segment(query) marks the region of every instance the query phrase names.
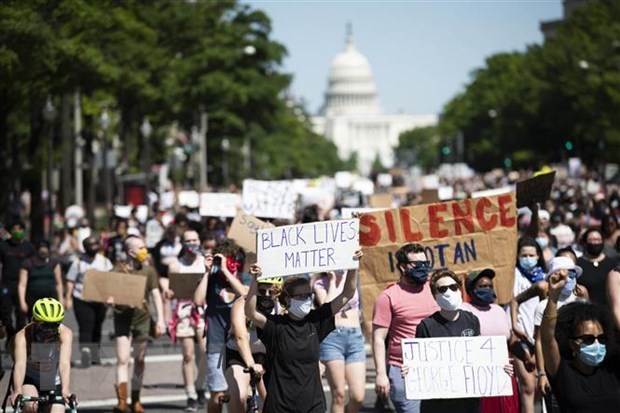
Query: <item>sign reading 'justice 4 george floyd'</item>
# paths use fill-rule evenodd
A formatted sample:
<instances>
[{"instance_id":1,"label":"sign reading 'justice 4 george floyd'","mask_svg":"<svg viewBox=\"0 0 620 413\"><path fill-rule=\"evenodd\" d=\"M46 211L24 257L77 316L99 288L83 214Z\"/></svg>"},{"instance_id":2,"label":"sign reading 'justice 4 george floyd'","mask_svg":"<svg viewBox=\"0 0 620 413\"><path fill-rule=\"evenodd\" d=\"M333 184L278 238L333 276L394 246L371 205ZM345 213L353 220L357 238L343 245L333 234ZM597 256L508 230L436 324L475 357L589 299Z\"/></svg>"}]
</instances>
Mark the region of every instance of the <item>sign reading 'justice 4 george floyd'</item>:
<instances>
[{"instance_id":1,"label":"sign reading 'justice 4 george floyd'","mask_svg":"<svg viewBox=\"0 0 620 413\"><path fill-rule=\"evenodd\" d=\"M395 253L404 243L420 243L424 248L432 270L446 268L459 273L490 267L496 271L495 285L500 303L508 302L511 298L516 256L517 220L514 191L497 196L429 204L360 214L360 244L364 253L364 257L361 262L361 288L364 302L372 306L376 297L391 283L396 282L400 276L396 262Z\"/></svg>"},{"instance_id":2,"label":"sign reading 'justice 4 george floyd'","mask_svg":"<svg viewBox=\"0 0 620 413\"><path fill-rule=\"evenodd\" d=\"M359 247L359 222L356 218L348 220L336 220L263 229L257 230L257 261L261 266L264 276L281 276L314 272L320 272L341 269L358 268L359 261L353 259L354 253Z\"/></svg>"}]
</instances>

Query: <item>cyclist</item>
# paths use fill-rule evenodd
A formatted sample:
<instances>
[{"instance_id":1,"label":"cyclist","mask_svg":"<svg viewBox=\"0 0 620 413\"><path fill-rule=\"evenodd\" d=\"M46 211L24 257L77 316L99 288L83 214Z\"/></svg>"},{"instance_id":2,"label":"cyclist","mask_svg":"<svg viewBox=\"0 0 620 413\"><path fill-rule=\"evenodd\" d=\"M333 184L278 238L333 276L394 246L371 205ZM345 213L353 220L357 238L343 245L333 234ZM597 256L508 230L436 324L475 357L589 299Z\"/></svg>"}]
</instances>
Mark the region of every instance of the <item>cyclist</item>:
<instances>
[{"instance_id":1,"label":"cyclist","mask_svg":"<svg viewBox=\"0 0 620 413\"><path fill-rule=\"evenodd\" d=\"M64 307L59 301L53 298L41 298L34 303L32 310L32 321L17 333L14 340L14 351L13 392L10 399L11 405L15 405L19 395L34 397L44 396L52 392L62 396L62 400L55 401L47 412L54 413L60 413L65 411L64 404L69 402L71 396L70 387L70 367L72 344L72 331L62 324L64 317ZM25 404L23 412L37 412L37 407L33 401Z\"/></svg>"},{"instance_id":2,"label":"cyclist","mask_svg":"<svg viewBox=\"0 0 620 413\"><path fill-rule=\"evenodd\" d=\"M251 369L256 375L263 376L266 352L265 346L257 336L256 325L245 316L245 296L241 296L233 305L231 312L231 328L226 346L226 368L225 375L228 385L230 397L229 407L231 412L246 412L246 400L251 379L251 375L243 370L247 368ZM257 310L266 315L277 313L276 304L277 298L282 290L282 277L258 279ZM262 379L257 385L258 392L263 401L266 396L266 389Z\"/></svg>"}]
</instances>

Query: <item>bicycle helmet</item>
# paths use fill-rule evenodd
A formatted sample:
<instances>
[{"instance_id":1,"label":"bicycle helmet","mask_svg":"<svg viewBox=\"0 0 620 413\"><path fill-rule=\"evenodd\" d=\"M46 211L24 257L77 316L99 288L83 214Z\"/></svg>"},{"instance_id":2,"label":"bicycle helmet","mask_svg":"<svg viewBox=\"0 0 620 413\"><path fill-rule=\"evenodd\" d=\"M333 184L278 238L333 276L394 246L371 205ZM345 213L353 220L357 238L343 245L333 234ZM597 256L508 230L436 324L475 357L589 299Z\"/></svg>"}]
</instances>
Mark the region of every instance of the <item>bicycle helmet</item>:
<instances>
[{"instance_id":1,"label":"bicycle helmet","mask_svg":"<svg viewBox=\"0 0 620 413\"><path fill-rule=\"evenodd\" d=\"M62 304L57 300L53 298L43 298L36 301L33 307L33 318L35 321L51 323L59 323L63 321L64 317L64 308Z\"/></svg>"},{"instance_id":2,"label":"bicycle helmet","mask_svg":"<svg viewBox=\"0 0 620 413\"><path fill-rule=\"evenodd\" d=\"M283 283L283 277L269 277L271 278L264 277L266 278L261 278L257 280L259 284L270 284L277 285L281 286Z\"/></svg>"}]
</instances>

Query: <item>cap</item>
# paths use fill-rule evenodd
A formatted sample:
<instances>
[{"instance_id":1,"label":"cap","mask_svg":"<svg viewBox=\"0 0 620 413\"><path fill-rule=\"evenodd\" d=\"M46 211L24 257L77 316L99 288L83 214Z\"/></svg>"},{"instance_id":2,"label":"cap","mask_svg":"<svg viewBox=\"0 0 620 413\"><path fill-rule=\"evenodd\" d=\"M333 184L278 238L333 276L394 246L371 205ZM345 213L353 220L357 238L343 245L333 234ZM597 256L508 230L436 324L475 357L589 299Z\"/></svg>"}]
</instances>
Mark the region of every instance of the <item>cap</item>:
<instances>
[{"instance_id":1,"label":"cap","mask_svg":"<svg viewBox=\"0 0 620 413\"><path fill-rule=\"evenodd\" d=\"M478 278L483 277L487 277L491 279L495 278L495 272L493 269L489 268L485 268L485 269L473 271L468 274L467 279L467 287L470 288L475 282Z\"/></svg>"},{"instance_id":2,"label":"cap","mask_svg":"<svg viewBox=\"0 0 620 413\"><path fill-rule=\"evenodd\" d=\"M563 269L571 270L571 269L576 271L576 277L578 278L582 273L582 268L574 264L573 260L569 258L564 256L554 257L551 262L549 266L549 270L547 276L557 272Z\"/></svg>"}]
</instances>

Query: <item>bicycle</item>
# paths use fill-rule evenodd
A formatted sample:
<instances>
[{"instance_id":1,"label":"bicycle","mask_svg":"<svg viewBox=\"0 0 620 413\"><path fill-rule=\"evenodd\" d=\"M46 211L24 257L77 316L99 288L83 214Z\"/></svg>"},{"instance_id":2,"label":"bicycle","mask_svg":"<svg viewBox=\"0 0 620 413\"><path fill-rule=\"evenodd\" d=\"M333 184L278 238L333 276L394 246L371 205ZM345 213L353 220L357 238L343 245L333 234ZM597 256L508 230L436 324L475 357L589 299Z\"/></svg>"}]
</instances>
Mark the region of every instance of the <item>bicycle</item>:
<instances>
[{"instance_id":1,"label":"bicycle","mask_svg":"<svg viewBox=\"0 0 620 413\"><path fill-rule=\"evenodd\" d=\"M14 407L14 413L21 413L25 403L32 402L37 403L36 411L43 411L42 408L45 407L50 406L56 402L64 401L62 396L57 394L53 391L48 392L48 393L41 396L29 396L19 395L16 400L16 404ZM68 404L71 413L77 413L77 398L75 394L72 394L69 399Z\"/></svg>"},{"instance_id":2,"label":"bicycle","mask_svg":"<svg viewBox=\"0 0 620 413\"><path fill-rule=\"evenodd\" d=\"M247 396L246 401L246 412L258 412L259 410L260 400L257 388L258 383L261 381L261 376L256 373L253 369L249 368L244 368L242 372L250 374L250 380L251 394Z\"/></svg>"}]
</instances>

